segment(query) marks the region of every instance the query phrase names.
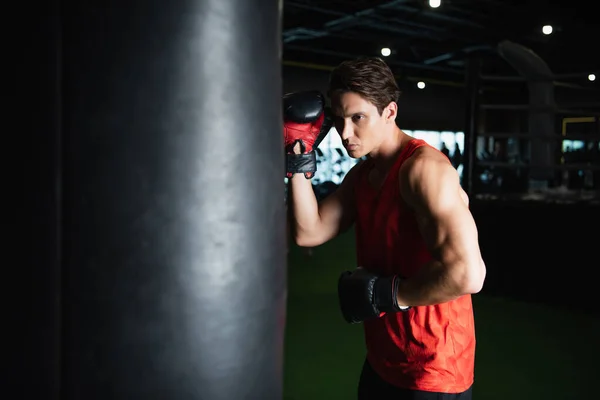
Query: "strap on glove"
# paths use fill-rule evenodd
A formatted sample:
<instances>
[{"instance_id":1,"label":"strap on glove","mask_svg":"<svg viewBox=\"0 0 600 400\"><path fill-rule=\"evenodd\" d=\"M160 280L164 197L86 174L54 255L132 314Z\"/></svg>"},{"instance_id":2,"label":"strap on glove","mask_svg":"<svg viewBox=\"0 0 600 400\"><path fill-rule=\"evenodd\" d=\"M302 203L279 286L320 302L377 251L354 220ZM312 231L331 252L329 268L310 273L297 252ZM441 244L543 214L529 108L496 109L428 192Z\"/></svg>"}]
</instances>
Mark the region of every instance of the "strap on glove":
<instances>
[{"instance_id":1,"label":"strap on glove","mask_svg":"<svg viewBox=\"0 0 600 400\"><path fill-rule=\"evenodd\" d=\"M360 323L370 319L381 317L386 313L392 312L407 311L411 307L399 307L397 299L398 289L401 278L396 275L388 277L380 277L372 273L361 267L353 271L347 271L341 274L338 281L338 294L340 309L345 320L349 323Z\"/></svg>"}]
</instances>

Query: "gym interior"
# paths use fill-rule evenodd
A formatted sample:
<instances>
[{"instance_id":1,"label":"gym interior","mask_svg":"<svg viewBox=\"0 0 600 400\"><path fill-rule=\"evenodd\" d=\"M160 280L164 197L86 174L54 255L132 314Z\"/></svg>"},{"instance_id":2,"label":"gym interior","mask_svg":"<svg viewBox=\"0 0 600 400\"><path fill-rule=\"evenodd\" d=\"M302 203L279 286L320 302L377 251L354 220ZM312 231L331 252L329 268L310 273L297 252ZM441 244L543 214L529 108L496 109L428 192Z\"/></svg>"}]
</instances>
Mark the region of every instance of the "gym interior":
<instances>
[{"instance_id":1,"label":"gym interior","mask_svg":"<svg viewBox=\"0 0 600 400\"><path fill-rule=\"evenodd\" d=\"M286 239L284 159L281 132L281 96L295 90L327 90L329 71L346 58L381 56L395 72L401 92L397 125L407 133L449 153L469 197L488 274L482 291L473 296L477 337L474 399L573 400L596 398L600 331L596 281L600 212L600 101L597 16L575 1L406 1L216 0L165 2L52 1L34 7L23 3L8 60L15 73L7 81L15 90L9 102L7 137L18 139L7 154L18 153L9 174L9 244L5 267L6 308L4 373L6 398L34 400L338 400L353 399L365 351L361 327L345 324L339 313L335 285L340 272L356 265L352 231L316 248L300 248ZM318 199L334 191L356 160L347 157L334 128L318 148L319 169L313 183Z\"/></svg>"}]
</instances>

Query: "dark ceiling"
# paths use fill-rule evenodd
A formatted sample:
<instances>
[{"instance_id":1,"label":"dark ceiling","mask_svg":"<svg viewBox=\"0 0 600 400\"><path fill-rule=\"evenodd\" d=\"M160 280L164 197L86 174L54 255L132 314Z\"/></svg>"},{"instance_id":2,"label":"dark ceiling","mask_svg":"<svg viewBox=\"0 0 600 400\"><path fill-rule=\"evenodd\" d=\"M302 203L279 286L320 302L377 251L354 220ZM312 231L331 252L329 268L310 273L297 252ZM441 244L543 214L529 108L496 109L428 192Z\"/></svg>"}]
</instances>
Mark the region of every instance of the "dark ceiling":
<instances>
[{"instance_id":1,"label":"dark ceiling","mask_svg":"<svg viewBox=\"0 0 600 400\"><path fill-rule=\"evenodd\" d=\"M508 40L529 48L543 59L553 73L579 83L598 84L586 81L589 73L600 75L600 61L599 52L600 26L597 15L589 7L594 4L574 1L462 0L442 0L440 7L432 9L426 0L284 0L283 21L283 64L327 69L346 59L361 56L380 56L382 47L390 48L392 53L386 60L398 75L416 76L447 81L464 81L465 61L469 54L477 54L483 57L483 74L508 76L519 74L496 51L498 43ZM553 34L547 35L542 34L542 25L553 25Z\"/></svg>"}]
</instances>

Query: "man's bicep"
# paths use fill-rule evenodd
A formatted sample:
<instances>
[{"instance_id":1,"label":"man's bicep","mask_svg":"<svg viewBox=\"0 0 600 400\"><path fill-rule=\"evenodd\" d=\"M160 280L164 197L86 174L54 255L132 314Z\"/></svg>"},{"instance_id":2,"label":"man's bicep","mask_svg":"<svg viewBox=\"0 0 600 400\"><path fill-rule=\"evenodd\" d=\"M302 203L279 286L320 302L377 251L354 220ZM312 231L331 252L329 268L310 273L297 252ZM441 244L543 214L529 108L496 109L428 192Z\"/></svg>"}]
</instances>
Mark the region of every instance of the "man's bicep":
<instances>
[{"instance_id":1,"label":"man's bicep","mask_svg":"<svg viewBox=\"0 0 600 400\"><path fill-rule=\"evenodd\" d=\"M477 244L477 232L472 216L463 196L463 192L456 171L449 165L433 161L425 165L417 165L411 178L412 182L402 188L405 198L414 211L423 237L432 254L441 262L453 262L457 258L470 257L473 251L478 252L478 246L473 248L473 243Z\"/></svg>"},{"instance_id":2,"label":"man's bicep","mask_svg":"<svg viewBox=\"0 0 600 400\"><path fill-rule=\"evenodd\" d=\"M430 209L421 213L428 213L421 218L421 230L426 243L432 254L437 260L445 264L450 265L457 262L473 260L479 258L479 250L477 236L477 230L471 214L466 206L457 202L456 207L451 212L442 208L438 210L434 209Z\"/></svg>"}]
</instances>

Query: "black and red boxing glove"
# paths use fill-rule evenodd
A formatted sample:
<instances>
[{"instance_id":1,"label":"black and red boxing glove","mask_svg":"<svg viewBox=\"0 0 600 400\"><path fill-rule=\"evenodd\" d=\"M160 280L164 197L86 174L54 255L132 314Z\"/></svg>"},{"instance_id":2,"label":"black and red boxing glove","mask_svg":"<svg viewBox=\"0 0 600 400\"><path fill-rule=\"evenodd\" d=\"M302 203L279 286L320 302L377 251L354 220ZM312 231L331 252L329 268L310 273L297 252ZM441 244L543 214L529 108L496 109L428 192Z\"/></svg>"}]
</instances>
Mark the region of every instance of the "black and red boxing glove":
<instances>
[{"instance_id":1,"label":"black and red boxing glove","mask_svg":"<svg viewBox=\"0 0 600 400\"><path fill-rule=\"evenodd\" d=\"M338 295L340 308L343 316L346 321L353 324L363 322L370 319L377 318L387 313L403 311L407 311L411 307L403 307L398 305L397 297L399 285L401 278L397 275L386 277L381 277L368 271L368 270L359 267L353 271L347 271L341 274L338 281Z\"/></svg>"},{"instance_id":2,"label":"black and red boxing glove","mask_svg":"<svg viewBox=\"0 0 600 400\"><path fill-rule=\"evenodd\" d=\"M324 96L318 91L305 91L286 94L283 98L284 138L284 143L286 155L286 177L290 178L297 173L303 173L307 179L311 179L317 170L316 149L333 125L330 113L326 112ZM298 144L300 149L299 154L295 153L294 148Z\"/></svg>"}]
</instances>

